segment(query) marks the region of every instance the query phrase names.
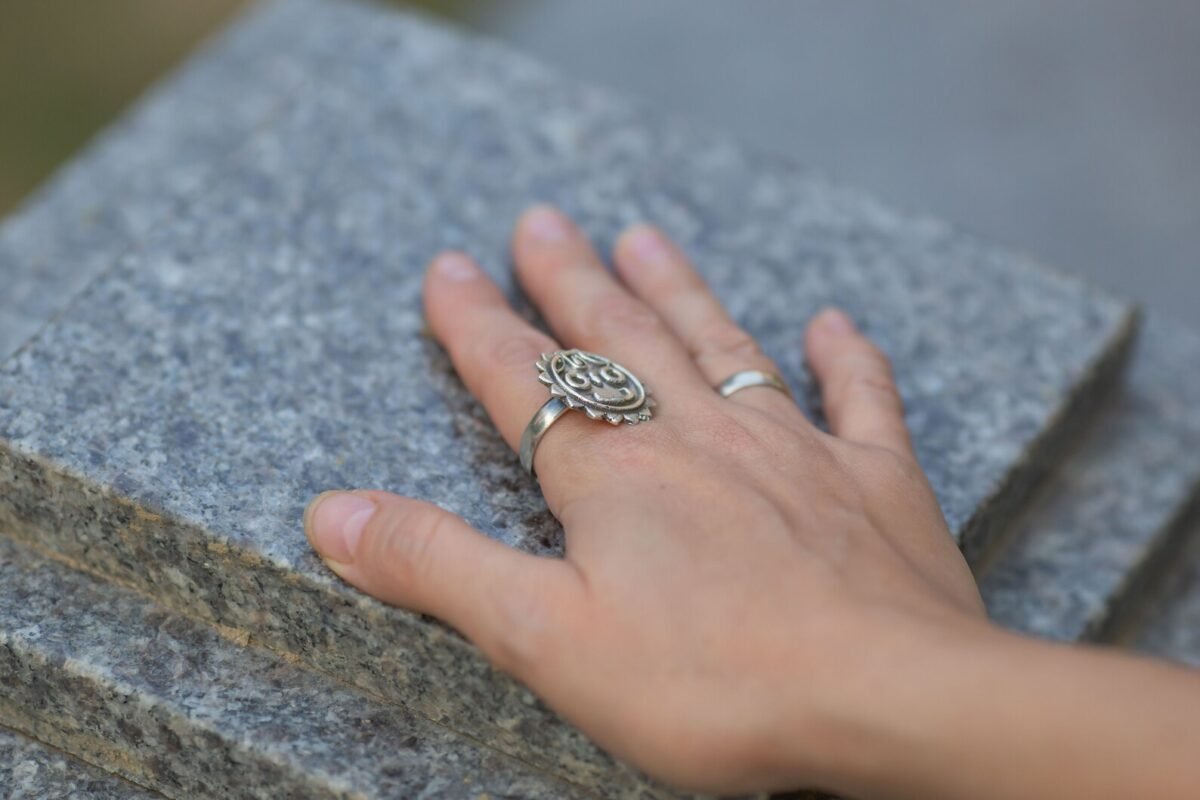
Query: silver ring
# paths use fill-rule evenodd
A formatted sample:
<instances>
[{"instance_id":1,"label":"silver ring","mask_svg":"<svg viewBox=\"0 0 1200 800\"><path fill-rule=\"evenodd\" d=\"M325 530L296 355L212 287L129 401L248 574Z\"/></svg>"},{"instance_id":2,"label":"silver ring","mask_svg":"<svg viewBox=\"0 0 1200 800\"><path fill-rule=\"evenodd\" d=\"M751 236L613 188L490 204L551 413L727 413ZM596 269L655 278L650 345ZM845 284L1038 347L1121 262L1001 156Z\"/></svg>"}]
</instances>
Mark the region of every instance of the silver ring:
<instances>
[{"instance_id":1,"label":"silver ring","mask_svg":"<svg viewBox=\"0 0 1200 800\"><path fill-rule=\"evenodd\" d=\"M761 386L779 390L790 398L794 397L791 390L781 376L775 373L758 370L744 370L735 373L716 386L716 390L721 396L726 398L744 389Z\"/></svg>"},{"instance_id":2,"label":"silver ring","mask_svg":"<svg viewBox=\"0 0 1200 800\"><path fill-rule=\"evenodd\" d=\"M532 475L536 476L533 465L534 454L543 435L569 409L581 410L593 419L606 421L613 425L622 423L635 424L651 420L655 402L648 389L631 371L602 356L576 349L543 354L536 365L539 372L538 379L548 387L551 397L534 414L522 435L519 451L521 466Z\"/></svg>"}]
</instances>

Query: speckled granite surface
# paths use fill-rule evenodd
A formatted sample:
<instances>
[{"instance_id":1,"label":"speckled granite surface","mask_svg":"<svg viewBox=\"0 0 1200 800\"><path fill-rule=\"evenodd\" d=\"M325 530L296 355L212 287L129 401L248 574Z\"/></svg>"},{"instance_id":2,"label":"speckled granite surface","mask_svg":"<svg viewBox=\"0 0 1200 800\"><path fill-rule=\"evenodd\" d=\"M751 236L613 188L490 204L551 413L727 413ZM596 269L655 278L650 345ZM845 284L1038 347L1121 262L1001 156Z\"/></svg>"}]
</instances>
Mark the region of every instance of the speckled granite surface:
<instances>
[{"instance_id":1,"label":"speckled granite surface","mask_svg":"<svg viewBox=\"0 0 1200 800\"><path fill-rule=\"evenodd\" d=\"M981 589L992 616L1002 624L1037 635L1064 640L1103 638L1119 619L1122 604L1178 550L1180 534L1200 496L1200 336L1176 323L1154 318L1145 326L1126 385L1099 420L1092 434L1051 479L1043 496L1021 521L1014 542L982 576Z\"/></svg>"},{"instance_id":2,"label":"speckled granite surface","mask_svg":"<svg viewBox=\"0 0 1200 800\"><path fill-rule=\"evenodd\" d=\"M11 730L0 728L0 791L7 800L153 800L162 796L143 789Z\"/></svg>"},{"instance_id":3,"label":"speckled granite surface","mask_svg":"<svg viewBox=\"0 0 1200 800\"><path fill-rule=\"evenodd\" d=\"M574 797L593 796L391 706L371 701L318 675L223 639L208 627L168 612L132 592L109 585L40 558L8 539L0 541L0 721L173 797L279 798Z\"/></svg>"},{"instance_id":4,"label":"speckled granite surface","mask_svg":"<svg viewBox=\"0 0 1200 800\"><path fill-rule=\"evenodd\" d=\"M301 63L281 55L273 40L288 10L270 3L254 10L183 69L165 81L46 184L0 227L0 358L6 357L70 302L71 298L91 280L113 266L117 258L154 226L170 219L252 133L267 123L296 90L304 76ZM298 28L293 34L297 39L320 34Z\"/></svg>"},{"instance_id":5,"label":"speckled granite surface","mask_svg":"<svg viewBox=\"0 0 1200 800\"><path fill-rule=\"evenodd\" d=\"M519 209L536 199L560 203L604 243L625 223L644 217L659 222L685 244L737 317L762 340L806 399L812 392L801 361L800 335L807 316L828 301L846 306L895 358L920 454L953 529L973 555L1021 503L1030 484L1054 462L1078 415L1067 413L1101 396L1115 374L1132 324L1128 307L925 217L898 214L857 193L559 77L511 53L382 8L327 0L284 0L258 15L253 41L273 53L273 70L191 68L201 96L282 95L264 118L256 101L232 154L226 133L212 149L213 168L117 253L117 262L0 371L0 526L187 611L528 758L610 782L608 762L510 680L494 672L461 640L433 622L371 602L337 582L310 553L299 528L301 509L314 492L332 487L377 486L437 501L509 544L544 554L560 552L560 533L536 491L454 376L441 350L422 336L417 283L426 259L442 246L465 246L507 285L507 233ZM202 104L123 135L129 152L160 148L198 115L221 115ZM201 142L194 163L207 164Z\"/></svg>"},{"instance_id":6,"label":"speckled granite surface","mask_svg":"<svg viewBox=\"0 0 1200 800\"><path fill-rule=\"evenodd\" d=\"M1190 541L1165 578L1138 612L1137 619L1141 624L1130 633L1127 643L1146 653L1180 662L1200 669L1200 524L1193 523L1188 532Z\"/></svg>"}]
</instances>

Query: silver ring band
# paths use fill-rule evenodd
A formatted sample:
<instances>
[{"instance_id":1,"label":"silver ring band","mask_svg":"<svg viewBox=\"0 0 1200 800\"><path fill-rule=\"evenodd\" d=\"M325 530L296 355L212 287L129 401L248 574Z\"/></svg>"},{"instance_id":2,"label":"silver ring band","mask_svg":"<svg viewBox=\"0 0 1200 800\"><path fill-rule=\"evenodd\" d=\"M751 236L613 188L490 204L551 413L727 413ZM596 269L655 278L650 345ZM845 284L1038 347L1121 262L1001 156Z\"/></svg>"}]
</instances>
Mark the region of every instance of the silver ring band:
<instances>
[{"instance_id":1,"label":"silver ring band","mask_svg":"<svg viewBox=\"0 0 1200 800\"><path fill-rule=\"evenodd\" d=\"M536 477L533 462L535 451L542 437L555 421L563 414L569 410L569 406L557 397L552 397L537 410L523 432L520 444L519 455L521 465L530 475Z\"/></svg>"},{"instance_id":2,"label":"silver ring band","mask_svg":"<svg viewBox=\"0 0 1200 800\"><path fill-rule=\"evenodd\" d=\"M615 425L623 423L634 425L652 420L655 403L648 388L629 370L603 356L576 349L543 354L535 365L539 381L546 386L551 396L534 414L522 434L519 450L520 464L530 475L536 477L533 462L536 449L548 429L568 410L574 409L584 412L589 418Z\"/></svg>"},{"instance_id":3,"label":"silver ring band","mask_svg":"<svg viewBox=\"0 0 1200 800\"><path fill-rule=\"evenodd\" d=\"M790 398L794 397L791 390L781 376L775 373L758 370L744 370L735 373L716 386L716 390L721 396L726 398L744 389L761 386L771 388L782 392Z\"/></svg>"}]
</instances>

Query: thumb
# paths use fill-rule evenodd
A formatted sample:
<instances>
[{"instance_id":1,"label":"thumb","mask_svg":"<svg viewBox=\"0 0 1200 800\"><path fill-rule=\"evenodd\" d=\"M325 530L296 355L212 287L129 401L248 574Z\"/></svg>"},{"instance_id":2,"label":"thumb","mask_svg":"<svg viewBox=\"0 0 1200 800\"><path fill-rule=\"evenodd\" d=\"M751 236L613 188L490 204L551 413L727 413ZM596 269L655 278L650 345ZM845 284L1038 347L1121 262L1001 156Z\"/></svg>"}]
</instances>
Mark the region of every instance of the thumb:
<instances>
[{"instance_id":1,"label":"thumb","mask_svg":"<svg viewBox=\"0 0 1200 800\"><path fill-rule=\"evenodd\" d=\"M314 549L342 579L382 601L436 617L453 626L482 649L493 665L527 682L536 683L535 669L553 660L553 654L571 627L570 616L577 607L580 587L577 571L565 561L522 553L483 535L457 516L431 504L380 491L329 492L316 497L305 512L305 532Z\"/></svg>"}]
</instances>

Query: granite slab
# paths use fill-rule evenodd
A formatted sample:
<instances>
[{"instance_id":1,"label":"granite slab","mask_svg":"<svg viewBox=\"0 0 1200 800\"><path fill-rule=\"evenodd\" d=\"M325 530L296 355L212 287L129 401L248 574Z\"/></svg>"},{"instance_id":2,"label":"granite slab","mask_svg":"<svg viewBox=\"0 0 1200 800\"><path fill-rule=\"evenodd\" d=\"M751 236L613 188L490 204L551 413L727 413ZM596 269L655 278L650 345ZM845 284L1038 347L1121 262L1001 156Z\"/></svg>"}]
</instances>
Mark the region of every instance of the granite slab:
<instances>
[{"instance_id":1,"label":"granite slab","mask_svg":"<svg viewBox=\"0 0 1200 800\"><path fill-rule=\"evenodd\" d=\"M1174 562L1165 577L1137 611L1134 623L1126 633L1124 642L1147 654L1172 660L1193 667L1200 668L1200 523L1193 523L1189 531L1189 543Z\"/></svg>"},{"instance_id":2,"label":"granite slab","mask_svg":"<svg viewBox=\"0 0 1200 800\"><path fill-rule=\"evenodd\" d=\"M206 626L168 611L142 597L40 557L9 539L0 539L0 722L172 797L281 798L585 797L597 794L556 779L396 707L377 702L273 656L237 645Z\"/></svg>"},{"instance_id":3,"label":"granite slab","mask_svg":"<svg viewBox=\"0 0 1200 800\"><path fill-rule=\"evenodd\" d=\"M0 789L7 800L154 800L161 796L76 759L66 754L11 730L0 728Z\"/></svg>"},{"instance_id":4,"label":"granite slab","mask_svg":"<svg viewBox=\"0 0 1200 800\"><path fill-rule=\"evenodd\" d=\"M318 490L373 485L439 502L506 544L551 557L561 554L561 532L537 492L454 375L444 354L420 332L419 278L426 260L442 246L466 247L511 291L506 238L519 209L536 200L563 205L606 247L624 223L656 220L685 245L731 310L777 359L807 408L819 416L799 345L806 318L826 302L845 306L894 358L918 449L953 531L973 558L1056 461L1085 415L1076 413L1103 398L1120 370L1135 320L1128 305L927 217L895 212L859 192L831 184L777 157L756 153L608 93L567 80L508 50L382 6L331 0L280 0L262 15L260 38L304 83L193 192L73 300L69 308L0 369L0 528L174 606L528 760L613 783L612 763L453 633L427 619L380 605L340 584L309 551L299 526L303 505ZM216 80L215 93L264 92L252 71Z\"/></svg>"},{"instance_id":5,"label":"granite slab","mask_svg":"<svg viewBox=\"0 0 1200 800\"><path fill-rule=\"evenodd\" d=\"M147 93L133 108L55 174L0 225L0 361L9 355L66 306L86 284L113 266L119 256L155 226L169 220L228 158L274 116L306 77L296 60L281 56L274 41L285 7L268 4L254 7L223 35L203 47L198 55ZM320 35L315 31L296 30L295 37ZM254 81L240 83L250 73ZM228 87L241 84L237 92Z\"/></svg>"},{"instance_id":6,"label":"granite slab","mask_svg":"<svg viewBox=\"0 0 1200 800\"><path fill-rule=\"evenodd\" d=\"M1125 607L1177 552L1184 531L1200 499L1200 335L1175 322L1154 317L1145 327L1126 384L1096 422L1094 431L1059 469L1014 531L1014 540L981 576L981 590L993 619L1023 632L1060 640L1105 639L1120 626Z\"/></svg>"}]
</instances>

